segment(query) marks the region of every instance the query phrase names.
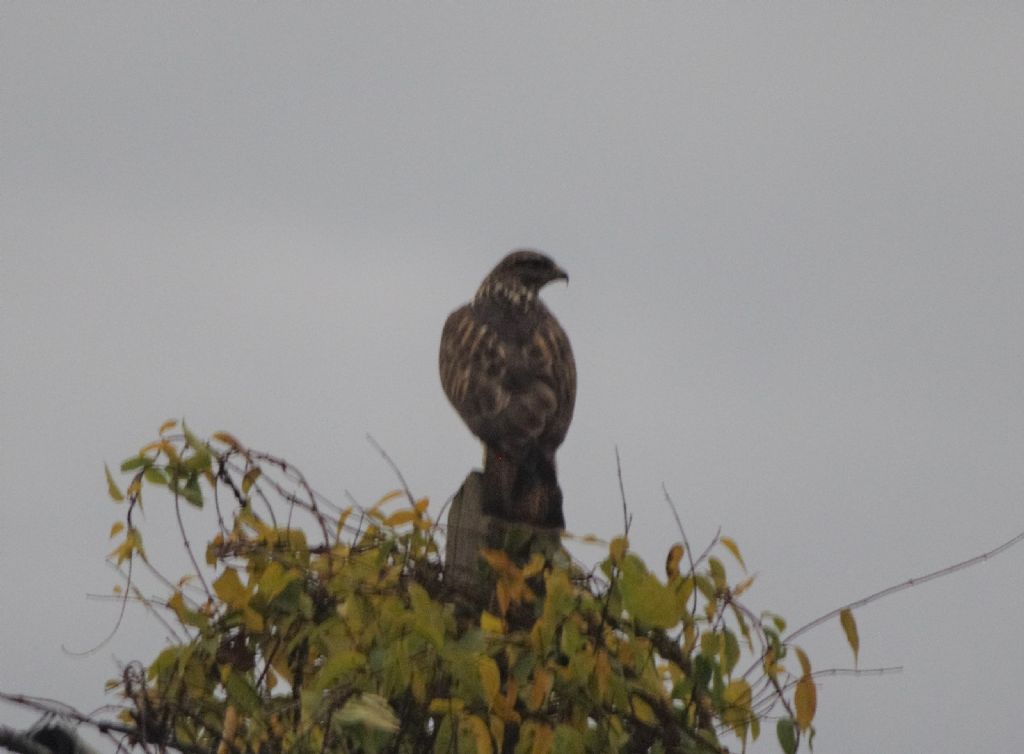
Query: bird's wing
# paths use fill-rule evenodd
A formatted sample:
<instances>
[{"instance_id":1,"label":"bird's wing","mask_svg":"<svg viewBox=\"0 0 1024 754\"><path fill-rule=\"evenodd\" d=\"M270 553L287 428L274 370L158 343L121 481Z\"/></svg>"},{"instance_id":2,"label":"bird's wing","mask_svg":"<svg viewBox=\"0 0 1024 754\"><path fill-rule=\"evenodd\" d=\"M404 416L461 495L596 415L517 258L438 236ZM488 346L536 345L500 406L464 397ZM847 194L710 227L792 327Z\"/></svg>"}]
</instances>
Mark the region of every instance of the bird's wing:
<instances>
[{"instance_id":1,"label":"bird's wing","mask_svg":"<svg viewBox=\"0 0 1024 754\"><path fill-rule=\"evenodd\" d=\"M452 313L447 320L442 336L440 359L441 381L448 398L474 434L490 447L516 455L543 438L553 440L551 451L561 442L571 418L575 389L575 369L567 339L555 320L549 317L524 341L509 341L502 337L498 327L479 320L468 305Z\"/></svg>"}]
</instances>

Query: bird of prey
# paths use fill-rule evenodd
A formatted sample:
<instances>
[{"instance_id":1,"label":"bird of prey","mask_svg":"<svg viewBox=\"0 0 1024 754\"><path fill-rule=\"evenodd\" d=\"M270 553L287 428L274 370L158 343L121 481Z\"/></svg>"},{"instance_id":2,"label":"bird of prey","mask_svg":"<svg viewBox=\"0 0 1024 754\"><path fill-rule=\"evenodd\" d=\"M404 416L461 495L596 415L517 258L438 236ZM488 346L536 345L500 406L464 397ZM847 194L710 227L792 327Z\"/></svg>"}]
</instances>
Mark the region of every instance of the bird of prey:
<instances>
[{"instance_id":1,"label":"bird of prey","mask_svg":"<svg viewBox=\"0 0 1024 754\"><path fill-rule=\"evenodd\" d=\"M483 512L508 520L546 527L564 528L561 491L557 482L555 454L566 435L573 413L576 394L576 369L571 347L564 330L537 295L544 285L559 278L568 282L568 275L546 255L529 249L509 253L484 279L471 302L452 312L445 323L441 340L439 362L442 386L448 398L468 427L484 443Z\"/></svg>"}]
</instances>

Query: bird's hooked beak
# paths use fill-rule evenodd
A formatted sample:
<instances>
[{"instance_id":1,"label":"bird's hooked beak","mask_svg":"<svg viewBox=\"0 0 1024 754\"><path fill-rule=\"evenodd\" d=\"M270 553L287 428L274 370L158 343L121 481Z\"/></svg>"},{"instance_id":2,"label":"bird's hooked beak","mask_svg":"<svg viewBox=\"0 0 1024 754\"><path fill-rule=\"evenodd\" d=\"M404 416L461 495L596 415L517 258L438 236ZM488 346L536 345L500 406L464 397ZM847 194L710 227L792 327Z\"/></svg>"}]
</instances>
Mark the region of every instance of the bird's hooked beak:
<instances>
[{"instance_id":1,"label":"bird's hooked beak","mask_svg":"<svg viewBox=\"0 0 1024 754\"><path fill-rule=\"evenodd\" d=\"M556 280L560 279L565 281L566 285L568 285L569 281L568 273L561 268L556 266L552 272L551 280Z\"/></svg>"}]
</instances>

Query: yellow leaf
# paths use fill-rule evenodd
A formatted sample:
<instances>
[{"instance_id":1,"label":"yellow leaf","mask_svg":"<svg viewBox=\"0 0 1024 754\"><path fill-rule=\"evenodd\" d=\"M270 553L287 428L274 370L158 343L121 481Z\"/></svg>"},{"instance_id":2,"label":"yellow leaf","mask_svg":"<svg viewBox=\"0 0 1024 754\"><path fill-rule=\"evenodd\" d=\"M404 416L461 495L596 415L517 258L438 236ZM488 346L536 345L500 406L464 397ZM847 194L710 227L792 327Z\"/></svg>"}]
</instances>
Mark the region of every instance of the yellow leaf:
<instances>
[{"instance_id":1,"label":"yellow leaf","mask_svg":"<svg viewBox=\"0 0 1024 754\"><path fill-rule=\"evenodd\" d=\"M534 728L533 743L531 754L548 754L553 751L554 733L553 728L539 724Z\"/></svg>"},{"instance_id":2,"label":"yellow leaf","mask_svg":"<svg viewBox=\"0 0 1024 754\"><path fill-rule=\"evenodd\" d=\"M527 708L531 711L537 711L544 702L553 685L554 679L553 674L545 668L540 668L535 671L533 680L527 701Z\"/></svg>"},{"instance_id":3,"label":"yellow leaf","mask_svg":"<svg viewBox=\"0 0 1024 754\"><path fill-rule=\"evenodd\" d=\"M414 520L419 513L413 509L402 509L388 516L383 522L384 526L396 527Z\"/></svg>"},{"instance_id":4,"label":"yellow leaf","mask_svg":"<svg viewBox=\"0 0 1024 754\"><path fill-rule=\"evenodd\" d=\"M173 463L179 463L179 456L173 444L165 440L159 443L160 450L165 453L170 461Z\"/></svg>"},{"instance_id":5,"label":"yellow leaf","mask_svg":"<svg viewBox=\"0 0 1024 754\"><path fill-rule=\"evenodd\" d=\"M752 585L756 578L756 574L750 576L735 586L732 591L732 597L739 597Z\"/></svg>"},{"instance_id":6,"label":"yellow leaf","mask_svg":"<svg viewBox=\"0 0 1024 754\"><path fill-rule=\"evenodd\" d=\"M680 575L679 566L684 554L684 547L680 544L675 544L671 548L667 557L665 567L667 578L671 579L676 576Z\"/></svg>"},{"instance_id":7,"label":"yellow leaf","mask_svg":"<svg viewBox=\"0 0 1024 754\"><path fill-rule=\"evenodd\" d=\"M238 714L236 708L232 705L228 705L225 711L222 727L222 739L217 751L220 754L227 754L231 749L237 731L238 723Z\"/></svg>"},{"instance_id":8,"label":"yellow leaf","mask_svg":"<svg viewBox=\"0 0 1024 754\"><path fill-rule=\"evenodd\" d=\"M486 723L479 717L475 715L469 715L462 719L463 725L468 728L475 742L477 754L491 754L493 750L491 739L490 731Z\"/></svg>"},{"instance_id":9,"label":"yellow leaf","mask_svg":"<svg viewBox=\"0 0 1024 754\"><path fill-rule=\"evenodd\" d=\"M840 621L848 642L853 652L855 668L857 666L859 647L859 638L856 623L851 610L847 609L843 609L840 613Z\"/></svg>"},{"instance_id":10,"label":"yellow leaf","mask_svg":"<svg viewBox=\"0 0 1024 754\"><path fill-rule=\"evenodd\" d=\"M489 633L502 635L506 633L507 627L505 621L485 610L481 612L480 626L483 631Z\"/></svg>"},{"instance_id":11,"label":"yellow leaf","mask_svg":"<svg viewBox=\"0 0 1024 754\"><path fill-rule=\"evenodd\" d=\"M798 647L793 647L799 659L802 668L803 676L808 677L811 673L811 665L808 657L802 649Z\"/></svg>"},{"instance_id":12,"label":"yellow leaf","mask_svg":"<svg viewBox=\"0 0 1024 754\"><path fill-rule=\"evenodd\" d=\"M618 536L613 539L609 547L609 553L613 563L618 564L622 561L628 548L628 541L626 537L622 536Z\"/></svg>"},{"instance_id":13,"label":"yellow leaf","mask_svg":"<svg viewBox=\"0 0 1024 754\"><path fill-rule=\"evenodd\" d=\"M752 693L750 685L744 679L736 679L729 683L724 692L723 697L726 706L722 716L724 722L732 727L734 733L743 740L747 727L753 716L751 711Z\"/></svg>"},{"instance_id":14,"label":"yellow leaf","mask_svg":"<svg viewBox=\"0 0 1024 754\"><path fill-rule=\"evenodd\" d=\"M653 710L647 702L635 695L629 698L633 713L637 720L643 724L652 726L656 724L657 720Z\"/></svg>"},{"instance_id":15,"label":"yellow leaf","mask_svg":"<svg viewBox=\"0 0 1024 754\"><path fill-rule=\"evenodd\" d=\"M417 501L414 507L417 512L421 514L426 510L429 505L429 499L425 497Z\"/></svg>"},{"instance_id":16,"label":"yellow leaf","mask_svg":"<svg viewBox=\"0 0 1024 754\"><path fill-rule=\"evenodd\" d=\"M152 451L161 449L162 443L163 441L158 440L149 443L140 448L138 455L142 456Z\"/></svg>"},{"instance_id":17,"label":"yellow leaf","mask_svg":"<svg viewBox=\"0 0 1024 754\"><path fill-rule=\"evenodd\" d=\"M223 602L234 608L240 608L248 604L249 596L238 575L234 569L229 568L212 584L214 591Z\"/></svg>"},{"instance_id":18,"label":"yellow leaf","mask_svg":"<svg viewBox=\"0 0 1024 754\"><path fill-rule=\"evenodd\" d=\"M542 554L538 553L534 553L531 557L530 561L523 567L522 576L525 578L530 578L542 572L546 564L546 562Z\"/></svg>"},{"instance_id":19,"label":"yellow leaf","mask_svg":"<svg viewBox=\"0 0 1024 754\"><path fill-rule=\"evenodd\" d=\"M684 626L684 641L683 650L685 654L689 655L692 651L696 643L697 635L694 623L691 621Z\"/></svg>"},{"instance_id":20,"label":"yellow leaf","mask_svg":"<svg viewBox=\"0 0 1024 754\"><path fill-rule=\"evenodd\" d=\"M773 678L784 671L784 667L782 665L775 663L775 654L773 649L769 648L765 653L763 657L763 667L766 674Z\"/></svg>"},{"instance_id":21,"label":"yellow leaf","mask_svg":"<svg viewBox=\"0 0 1024 754\"><path fill-rule=\"evenodd\" d=\"M110 532L109 537L112 538L122 531L126 525L122 522L115 522L112 526Z\"/></svg>"},{"instance_id":22,"label":"yellow leaf","mask_svg":"<svg viewBox=\"0 0 1024 754\"><path fill-rule=\"evenodd\" d=\"M816 709L816 688L810 676L805 674L798 682L794 696L797 722L801 730L806 730L810 725L814 717Z\"/></svg>"},{"instance_id":23,"label":"yellow leaf","mask_svg":"<svg viewBox=\"0 0 1024 754\"><path fill-rule=\"evenodd\" d=\"M105 473L108 486L108 492L110 496L114 501L119 502L124 500L124 496L119 489L116 484L107 465L105 463Z\"/></svg>"},{"instance_id":24,"label":"yellow leaf","mask_svg":"<svg viewBox=\"0 0 1024 754\"><path fill-rule=\"evenodd\" d=\"M500 673L497 664L493 658L486 656L481 656L477 658L477 665L484 693L484 697L489 709L493 704L495 698L499 695L501 682Z\"/></svg>"},{"instance_id":25,"label":"yellow leaf","mask_svg":"<svg viewBox=\"0 0 1024 754\"><path fill-rule=\"evenodd\" d=\"M393 490L382 497L372 506L370 510L376 510L388 502L403 495L402 490Z\"/></svg>"},{"instance_id":26,"label":"yellow leaf","mask_svg":"<svg viewBox=\"0 0 1024 754\"><path fill-rule=\"evenodd\" d=\"M246 606L243 611L243 617L246 628L255 633L263 632L264 624L263 616L251 608Z\"/></svg>"},{"instance_id":27,"label":"yellow leaf","mask_svg":"<svg viewBox=\"0 0 1024 754\"><path fill-rule=\"evenodd\" d=\"M504 573L513 572L517 570L505 551L492 549L480 549L480 555L497 573Z\"/></svg>"},{"instance_id":28,"label":"yellow leaf","mask_svg":"<svg viewBox=\"0 0 1024 754\"><path fill-rule=\"evenodd\" d=\"M173 419L169 419L162 424L159 429L159 434L163 434L167 431L177 426L177 420Z\"/></svg>"},{"instance_id":29,"label":"yellow leaf","mask_svg":"<svg viewBox=\"0 0 1024 754\"><path fill-rule=\"evenodd\" d=\"M243 447L239 441L232 435L226 432L221 431L213 434L211 438L217 440L220 442L231 447L235 450L241 451Z\"/></svg>"},{"instance_id":30,"label":"yellow leaf","mask_svg":"<svg viewBox=\"0 0 1024 754\"><path fill-rule=\"evenodd\" d=\"M457 698L438 698L431 700L429 707L429 712L436 714L457 714L461 712L465 705L464 700Z\"/></svg>"},{"instance_id":31,"label":"yellow leaf","mask_svg":"<svg viewBox=\"0 0 1024 754\"><path fill-rule=\"evenodd\" d=\"M255 466L246 471L243 477L241 485L241 490L243 495L247 495L252 486L262 473L261 468L257 466Z\"/></svg>"},{"instance_id":32,"label":"yellow leaf","mask_svg":"<svg viewBox=\"0 0 1024 754\"><path fill-rule=\"evenodd\" d=\"M740 564L742 568L746 571L746 567L737 545L733 539L729 537L724 536L720 537L720 541L733 555Z\"/></svg>"},{"instance_id":33,"label":"yellow leaf","mask_svg":"<svg viewBox=\"0 0 1024 754\"><path fill-rule=\"evenodd\" d=\"M144 558L144 553L142 549L142 541L140 532L136 529L132 528L127 531L124 541L109 554L108 557L116 557L116 564L120 565L123 561L132 557L136 551Z\"/></svg>"},{"instance_id":34,"label":"yellow leaf","mask_svg":"<svg viewBox=\"0 0 1024 754\"><path fill-rule=\"evenodd\" d=\"M335 529L336 536L340 535L340 534L352 512L353 508L349 506L340 513Z\"/></svg>"},{"instance_id":35,"label":"yellow leaf","mask_svg":"<svg viewBox=\"0 0 1024 754\"><path fill-rule=\"evenodd\" d=\"M494 741L499 742L504 740L505 722L500 716L491 713L489 721L490 732Z\"/></svg>"}]
</instances>

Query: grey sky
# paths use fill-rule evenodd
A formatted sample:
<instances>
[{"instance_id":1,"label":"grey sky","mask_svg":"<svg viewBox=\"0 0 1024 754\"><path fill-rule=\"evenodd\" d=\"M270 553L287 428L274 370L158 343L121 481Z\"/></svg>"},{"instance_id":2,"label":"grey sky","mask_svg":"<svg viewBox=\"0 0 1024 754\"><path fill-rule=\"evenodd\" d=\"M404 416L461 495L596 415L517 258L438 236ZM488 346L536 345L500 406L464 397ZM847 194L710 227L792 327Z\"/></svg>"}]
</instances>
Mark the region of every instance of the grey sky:
<instances>
[{"instance_id":1,"label":"grey sky","mask_svg":"<svg viewBox=\"0 0 1024 754\"><path fill-rule=\"evenodd\" d=\"M149 658L164 639L157 623L133 612L109 647L83 660L60 652L95 645L111 627L117 607L85 596L108 593L116 578L102 563L117 510L105 500L101 462L119 463L168 417L185 416L200 433L226 428L250 444L291 458L326 493L371 502L395 483L363 435L370 431L398 462L414 490L440 505L479 458L479 447L444 400L435 370L440 325L503 253L519 245L543 248L571 273L572 284L544 292L573 341L580 376L577 415L559 459L569 530L612 537L621 527L613 448L620 446L637 550L655 565L679 536L660 495L663 481L676 499L692 542L704 544L721 525L760 575L747 603L781 612L795 626L842 603L992 547L1024 527L1024 14L1018 3L790 4L7 3L0 6L0 178L2 185L0 544L0 687L97 707L117 659ZM819 691L818 752L1013 751L1023 746L1019 718L1024 658L1024 548L993 562L860 610L861 666L904 665L900 676L824 680ZM852 664L836 623L801 641L818 668ZM5 706L0 721L23 725L31 718ZM771 726L754 752L777 750ZM156 500L146 509L150 528L162 521Z\"/></svg>"}]
</instances>

